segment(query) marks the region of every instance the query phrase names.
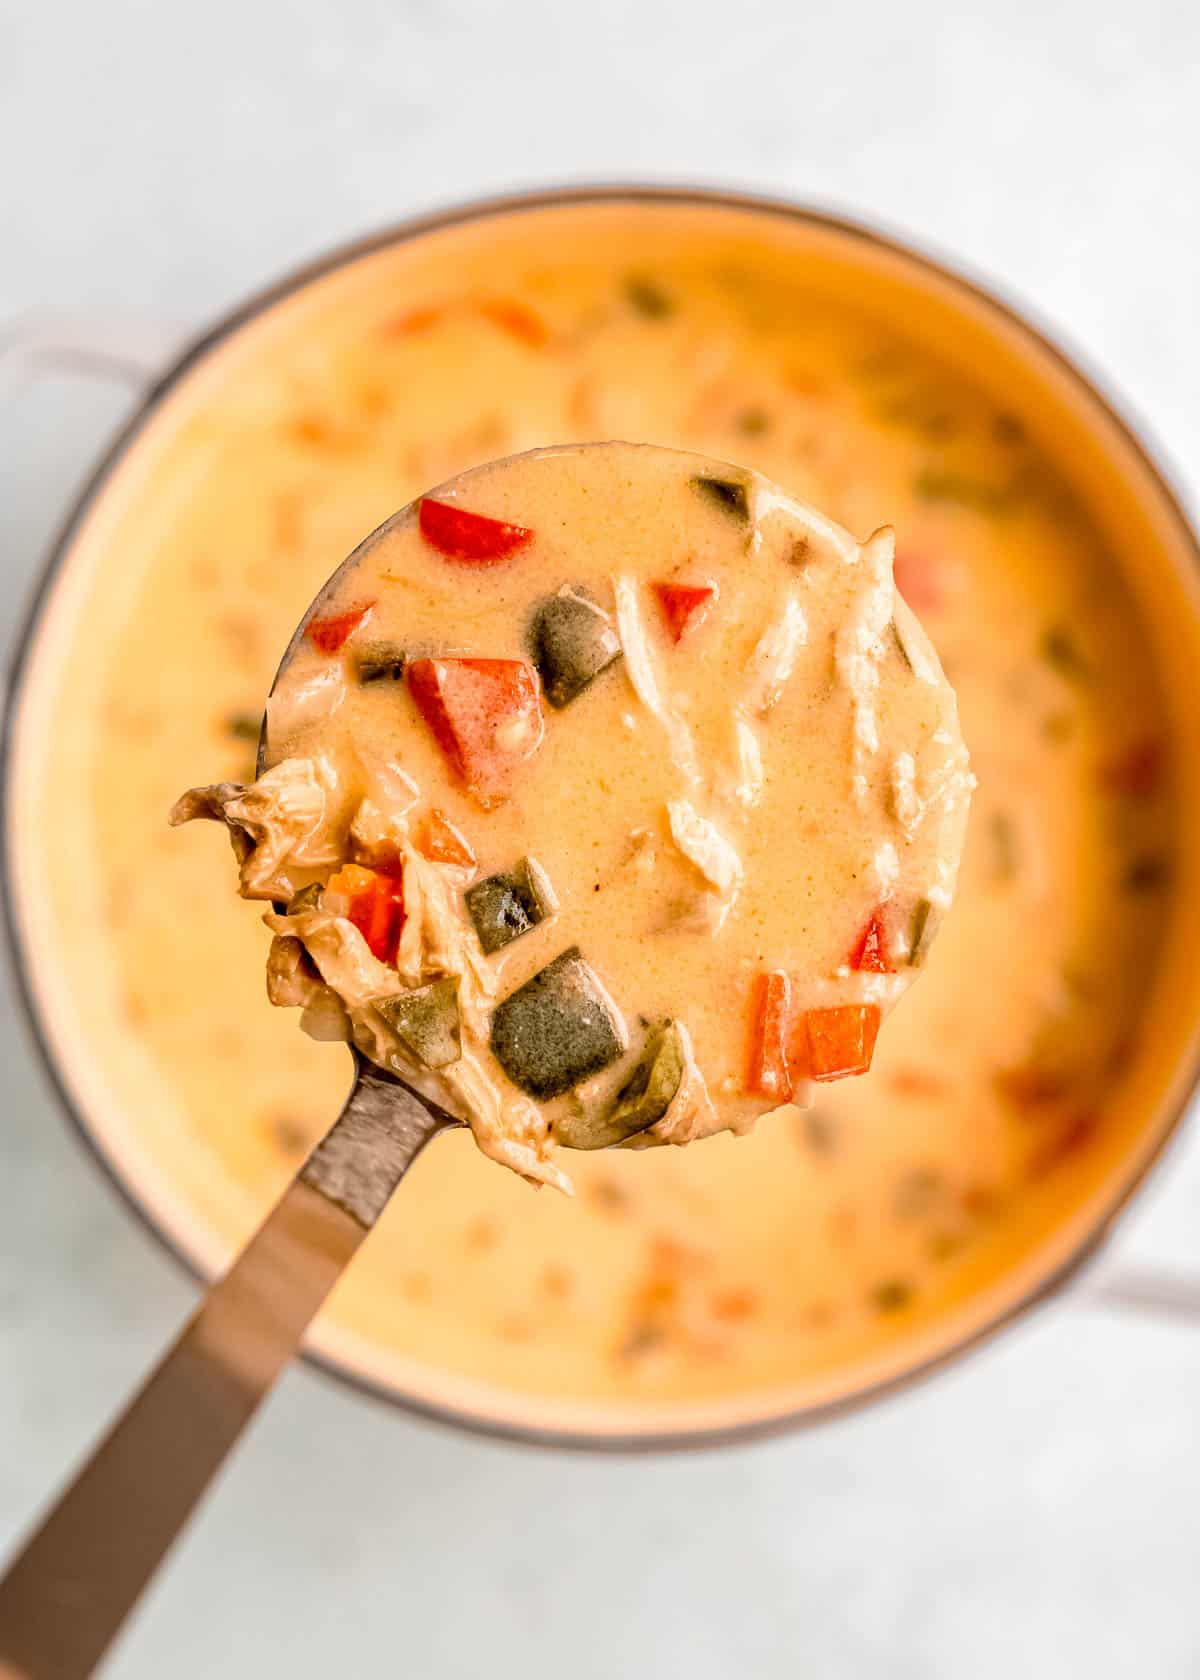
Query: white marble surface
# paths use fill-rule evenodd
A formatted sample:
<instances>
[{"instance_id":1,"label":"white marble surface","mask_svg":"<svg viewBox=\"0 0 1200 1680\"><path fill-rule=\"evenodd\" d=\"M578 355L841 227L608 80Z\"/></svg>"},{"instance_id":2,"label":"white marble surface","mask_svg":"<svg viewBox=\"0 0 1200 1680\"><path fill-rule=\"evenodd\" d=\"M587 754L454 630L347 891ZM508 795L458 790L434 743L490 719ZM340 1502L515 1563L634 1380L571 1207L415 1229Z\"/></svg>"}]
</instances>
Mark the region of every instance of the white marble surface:
<instances>
[{"instance_id":1,"label":"white marble surface","mask_svg":"<svg viewBox=\"0 0 1200 1680\"><path fill-rule=\"evenodd\" d=\"M211 1L201 8L133 0L0 0L0 317L58 311L128 328L196 326L286 265L414 208L513 185L591 178L662 178L747 184L849 208L941 247L1035 304L1147 415L1190 492L1200 489L1195 172L1200 143L1200 10L1181 1L910 4L804 7L792 1L612 0L584 11L567 0ZM288 1376L110 1664L116 1680L387 1674L636 1680L653 1675L973 1680L1192 1679L1200 1673L1196 1564L1200 1551L1200 1333L1058 1305L928 1387L842 1424L756 1448L642 1461L549 1456L461 1437L353 1398L305 1371ZM0 1544L12 1539L186 1309L193 1292L119 1207L67 1134L8 1005L0 1030ZM7 629L66 494L123 398L58 381L0 397L0 627ZM1126 1255L1200 1265L1200 1146L1192 1130L1119 1235Z\"/></svg>"}]
</instances>

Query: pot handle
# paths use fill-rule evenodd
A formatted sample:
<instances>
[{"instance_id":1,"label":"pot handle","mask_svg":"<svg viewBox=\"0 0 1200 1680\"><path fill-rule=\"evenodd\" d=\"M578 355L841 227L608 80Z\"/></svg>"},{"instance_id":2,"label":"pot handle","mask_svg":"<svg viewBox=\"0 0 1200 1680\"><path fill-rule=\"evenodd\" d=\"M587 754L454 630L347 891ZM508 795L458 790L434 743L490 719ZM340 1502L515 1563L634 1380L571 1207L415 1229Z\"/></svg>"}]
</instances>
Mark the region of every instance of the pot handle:
<instances>
[{"instance_id":1,"label":"pot handle","mask_svg":"<svg viewBox=\"0 0 1200 1680\"><path fill-rule=\"evenodd\" d=\"M0 323L0 379L5 397L44 376L58 374L118 380L139 393L151 386L187 335L182 327L131 319L117 320L33 314Z\"/></svg>"},{"instance_id":2,"label":"pot handle","mask_svg":"<svg viewBox=\"0 0 1200 1680\"><path fill-rule=\"evenodd\" d=\"M1200 1277L1164 1267L1140 1266L1100 1259L1085 1270L1068 1295L1076 1304L1184 1323L1200 1324Z\"/></svg>"}]
</instances>

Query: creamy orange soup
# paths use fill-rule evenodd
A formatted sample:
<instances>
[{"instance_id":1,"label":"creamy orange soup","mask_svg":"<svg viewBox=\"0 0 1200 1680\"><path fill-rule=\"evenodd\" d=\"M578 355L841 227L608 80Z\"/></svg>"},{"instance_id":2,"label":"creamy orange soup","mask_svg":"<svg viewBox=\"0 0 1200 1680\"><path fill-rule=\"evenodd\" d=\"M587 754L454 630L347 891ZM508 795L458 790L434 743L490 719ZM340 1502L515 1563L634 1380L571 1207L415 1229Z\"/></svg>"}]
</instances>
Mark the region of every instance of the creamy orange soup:
<instances>
[{"instance_id":1,"label":"creamy orange soup","mask_svg":"<svg viewBox=\"0 0 1200 1680\"><path fill-rule=\"evenodd\" d=\"M184 784L251 778L263 698L286 640L340 556L421 490L487 458L550 444L619 436L743 461L857 534L895 526L897 583L929 631L956 694L978 784L957 899L920 983L882 1034L870 1077L823 1088L811 1111L691 1148L572 1155L576 1199L538 1193L481 1157L464 1133L439 1139L419 1162L330 1306L327 1324L377 1372L417 1387L526 1396L661 1409L773 1388L821 1395L1032 1255L1050 1227L1055 1190L1107 1143L1110 1102L1151 984L1173 864L1163 717L1132 601L1031 414L955 361L954 344L899 330L887 289L835 297L801 248L712 214L620 205L509 216L381 252L324 279L238 332L169 402L88 536L102 575L74 647L45 787L59 790L63 821L47 823L45 876L71 981L70 1035L100 1063L102 1092L210 1258L244 1237L337 1110L349 1073L337 1047L309 1042L264 996L262 910L229 892L229 856L202 824L171 833L163 819Z\"/></svg>"},{"instance_id":2,"label":"creamy orange soup","mask_svg":"<svg viewBox=\"0 0 1200 1680\"><path fill-rule=\"evenodd\" d=\"M864 544L745 468L648 446L611 443L536 451L477 469L394 517L340 570L308 616L269 698L263 772L253 784L211 784L182 798L174 817L223 819L239 856L242 896L276 902L267 990L275 1003L298 1005L313 1036L345 1039L468 1120L482 1150L534 1182L571 1187L553 1149L685 1144L726 1129L743 1135L766 1110L809 1107L813 1087L868 1072L881 1022L925 963L954 892L972 783L951 692L928 640L893 585L893 532L881 529Z\"/></svg>"}]
</instances>

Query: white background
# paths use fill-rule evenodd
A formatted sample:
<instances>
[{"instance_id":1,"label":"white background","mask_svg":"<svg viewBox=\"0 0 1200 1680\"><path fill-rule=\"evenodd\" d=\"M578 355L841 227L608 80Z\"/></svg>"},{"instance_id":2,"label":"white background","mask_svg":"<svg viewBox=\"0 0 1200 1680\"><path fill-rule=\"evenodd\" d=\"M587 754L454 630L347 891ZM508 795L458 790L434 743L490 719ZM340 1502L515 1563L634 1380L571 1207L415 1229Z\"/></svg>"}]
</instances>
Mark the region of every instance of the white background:
<instances>
[{"instance_id":1,"label":"white background","mask_svg":"<svg viewBox=\"0 0 1200 1680\"><path fill-rule=\"evenodd\" d=\"M418 208L524 184L624 177L741 184L843 207L939 247L1037 309L1147 419L1186 490L1198 489L1200 9L1188 0L940 6L933 0L742 4L427 0L210 0L204 7L128 0L0 0L0 324L31 313L80 317L113 333L178 338L301 258ZM933 1384L856 1418L765 1446L639 1461L542 1454L455 1435L359 1399L303 1370L288 1375L110 1664L115 1680L387 1675L721 1680L744 1675L830 1680L1193 1679L1200 1674L1200 1330L1055 1306ZM0 1543L13 1539L188 1308L194 1292L119 1207L67 1133L7 1002L0 1038ZM125 397L55 380L0 396L0 624L8 631L63 502ZM1200 1266L1200 1149L1194 1136L1178 1147L1119 1236L1123 1255Z\"/></svg>"}]
</instances>

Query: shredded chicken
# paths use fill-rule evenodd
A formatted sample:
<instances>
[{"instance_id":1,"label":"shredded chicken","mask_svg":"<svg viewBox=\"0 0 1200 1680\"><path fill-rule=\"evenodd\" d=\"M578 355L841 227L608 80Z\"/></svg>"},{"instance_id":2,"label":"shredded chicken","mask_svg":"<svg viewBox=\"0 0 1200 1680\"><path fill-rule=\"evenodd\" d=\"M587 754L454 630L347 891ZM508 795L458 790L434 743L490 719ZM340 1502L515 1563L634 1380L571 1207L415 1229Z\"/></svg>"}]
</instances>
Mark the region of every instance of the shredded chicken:
<instances>
[{"instance_id":1,"label":"shredded chicken","mask_svg":"<svg viewBox=\"0 0 1200 1680\"><path fill-rule=\"evenodd\" d=\"M795 670L800 653L807 644L808 628L806 616L795 589L788 591L782 611L761 635L748 660L746 684L733 718L736 767L733 772L719 770L715 780L719 790L745 808L753 807L763 791L765 776L761 747L754 721L761 718L778 703Z\"/></svg>"},{"instance_id":2,"label":"shredded chicken","mask_svg":"<svg viewBox=\"0 0 1200 1680\"><path fill-rule=\"evenodd\" d=\"M420 791L416 783L392 758L369 741L358 740L354 744L355 755L361 767L366 797L363 803L370 802L394 820L404 816L410 812L420 797Z\"/></svg>"},{"instance_id":3,"label":"shredded chicken","mask_svg":"<svg viewBox=\"0 0 1200 1680\"><path fill-rule=\"evenodd\" d=\"M697 785L700 780L694 743L686 722L668 702L662 691L655 671L653 657L641 617L637 582L629 576L619 575L613 579L618 629L624 655L624 669L635 692L646 708L660 723L666 734L673 761L680 772L690 782Z\"/></svg>"},{"instance_id":4,"label":"shredded chicken","mask_svg":"<svg viewBox=\"0 0 1200 1680\"><path fill-rule=\"evenodd\" d=\"M963 804L977 785L964 748L950 751L922 787L914 755L907 752L898 753L890 767L887 790L889 809L910 841L931 815L943 821L957 821Z\"/></svg>"},{"instance_id":5,"label":"shredded chicken","mask_svg":"<svg viewBox=\"0 0 1200 1680\"><path fill-rule=\"evenodd\" d=\"M397 971L406 985L417 986L434 974L459 975L465 983L460 991L460 1006L465 1018L472 1010L477 1013L476 1031L481 1038L486 1035L484 1007L495 994L495 974L479 953L478 944L459 907L462 874L459 869L425 859L406 839L402 847L405 917L397 958Z\"/></svg>"},{"instance_id":6,"label":"shredded chicken","mask_svg":"<svg viewBox=\"0 0 1200 1680\"><path fill-rule=\"evenodd\" d=\"M352 852L357 859L369 865L390 866L397 861L407 829L406 817L419 798L419 788L400 767L368 743L356 743L355 754L360 763L365 794L350 823L349 836Z\"/></svg>"},{"instance_id":7,"label":"shredded chicken","mask_svg":"<svg viewBox=\"0 0 1200 1680\"><path fill-rule=\"evenodd\" d=\"M286 741L294 732L310 727L332 716L344 702L346 690L344 675L338 663L313 668L301 681L290 680L275 690L267 701L267 726L269 738L274 742Z\"/></svg>"},{"instance_id":8,"label":"shredded chicken","mask_svg":"<svg viewBox=\"0 0 1200 1680\"><path fill-rule=\"evenodd\" d=\"M851 763L853 796L860 808L866 808L870 801L871 763L881 749L877 703L880 680L880 666L885 650L885 637L893 616L895 593L892 578L894 535L887 527L875 533L861 548L859 563L870 570L870 587L859 592L857 610L839 627L835 640L835 669L850 694L852 709Z\"/></svg>"},{"instance_id":9,"label":"shredded chicken","mask_svg":"<svg viewBox=\"0 0 1200 1680\"><path fill-rule=\"evenodd\" d=\"M749 807L755 804L762 792L765 780L765 774L758 734L747 720L739 717L735 722L735 735L737 750L737 776L732 788L733 797L744 806Z\"/></svg>"},{"instance_id":10,"label":"shredded chicken","mask_svg":"<svg viewBox=\"0 0 1200 1680\"><path fill-rule=\"evenodd\" d=\"M298 938L316 965L324 981L336 991L351 1012L370 1003L373 999L398 995L404 988L399 975L373 955L359 929L346 918L321 908L291 915L268 912L262 919L276 935Z\"/></svg>"},{"instance_id":11,"label":"shredded chicken","mask_svg":"<svg viewBox=\"0 0 1200 1680\"><path fill-rule=\"evenodd\" d=\"M475 1057L466 1050L460 1060L444 1070L444 1075L470 1117L473 1134L482 1152L533 1182L549 1184L570 1195L574 1192L570 1179L549 1159L550 1133L547 1124L531 1101L517 1093L503 1091Z\"/></svg>"},{"instance_id":12,"label":"shredded chicken","mask_svg":"<svg viewBox=\"0 0 1200 1680\"><path fill-rule=\"evenodd\" d=\"M225 822L240 866L241 892L248 899L287 900L322 871L337 864L343 852L332 816L338 790L338 774L324 757L283 760L248 786L229 782L192 790L175 803L169 819L173 827L200 817Z\"/></svg>"},{"instance_id":13,"label":"shredded chicken","mask_svg":"<svg viewBox=\"0 0 1200 1680\"><path fill-rule=\"evenodd\" d=\"M267 961L267 990L269 1001L275 1006L308 1008L326 988L315 973L302 941L295 935L276 936L272 941Z\"/></svg>"},{"instance_id":14,"label":"shredded chicken","mask_svg":"<svg viewBox=\"0 0 1200 1680\"><path fill-rule=\"evenodd\" d=\"M359 806L351 823L348 834L350 852L353 858L364 865L382 867L394 865L399 855L404 831L403 819L382 810L371 800L365 798Z\"/></svg>"},{"instance_id":15,"label":"shredded chicken","mask_svg":"<svg viewBox=\"0 0 1200 1680\"><path fill-rule=\"evenodd\" d=\"M549 1130L536 1105L486 1070L490 1007L496 984L459 907L463 871L425 859L410 843L402 814L381 826L378 813L360 808L349 832L384 836L389 864L402 867L405 914L395 968L376 960L355 924L328 908L307 909L292 915L269 912L263 919L277 937L274 943L278 1001L301 1003L320 1037L350 1037L365 1055L465 1116L482 1151L534 1182L552 1184L570 1194L570 1181L549 1159ZM413 1060L374 1003L419 986L440 974L458 977L462 1056L434 1075ZM296 945L314 962L324 984L309 980L310 990L301 986ZM340 999L341 1017L324 1002L323 992Z\"/></svg>"},{"instance_id":16,"label":"shredded chicken","mask_svg":"<svg viewBox=\"0 0 1200 1680\"><path fill-rule=\"evenodd\" d=\"M667 810L671 836L677 848L693 865L720 901L721 920L728 913L742 881L743 871L740 858L736 850L710 820L700 815L688 800L675 800L668 803Z\"/></svg>"},{"instance_id":17,"label":"shredded chicken","mask_svg":"<svg viewBox=\"0 0 1200 1680\"><path fill-rule=\"evenodd\" d=\"M904 751L897 754L891 765L889 781L889 801L892 811L905 833L910 836L916 829L924 810L924 802L916 790L916 760L911 752Z\"/></svg>"},{"instance_id":18,"label":"shredded chicken","mask_svg":"<svg viewBox=\"0 0 1200 1680\"><path fill-rule=\"evenodd\" d=\"M808 629L806 615L794 589L787 596L781 612L774 618L755 646L749 662L744 708L754 715L762 715L778 703L795 669L800 652L807 645Z\"/></svg>"},{"instance_id":19,"label":"shredded chicken","mask_svg":"<svg viewBox=\"0 0 1200 1680\"><path fill-rule=\"evenodd\" d=\"M883 840L877 845L870 862L870 871L879 900L886 900L899 880L901 872L900 860L895 845L889 840Z\"/></svg>"}]
</instances>

